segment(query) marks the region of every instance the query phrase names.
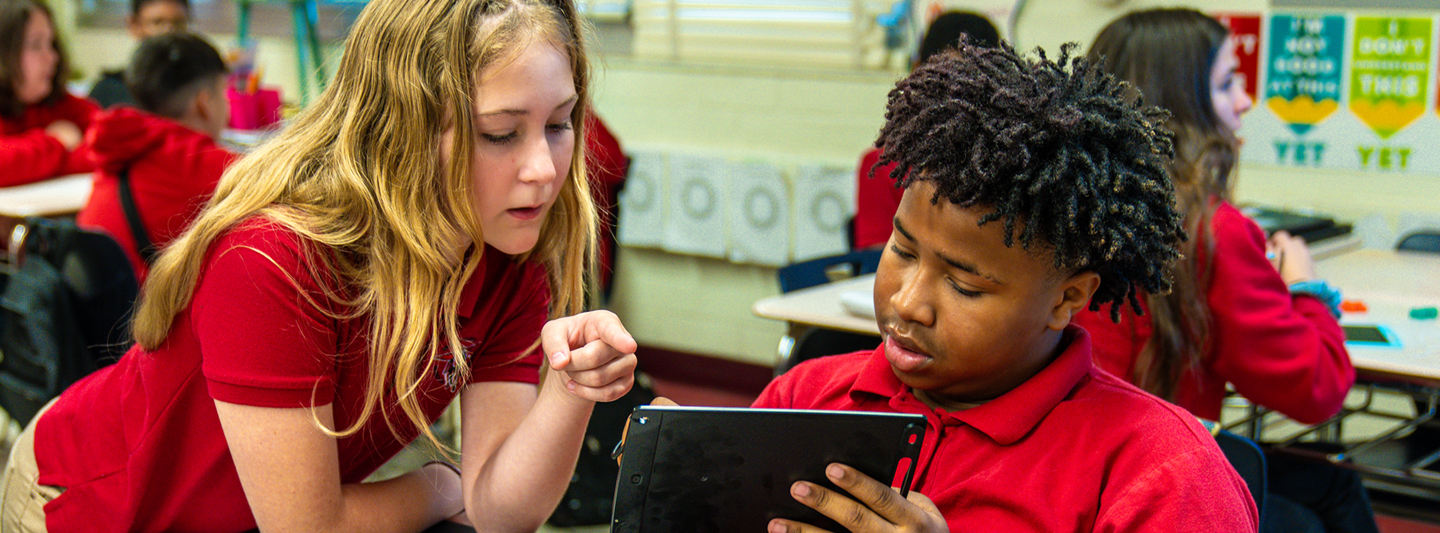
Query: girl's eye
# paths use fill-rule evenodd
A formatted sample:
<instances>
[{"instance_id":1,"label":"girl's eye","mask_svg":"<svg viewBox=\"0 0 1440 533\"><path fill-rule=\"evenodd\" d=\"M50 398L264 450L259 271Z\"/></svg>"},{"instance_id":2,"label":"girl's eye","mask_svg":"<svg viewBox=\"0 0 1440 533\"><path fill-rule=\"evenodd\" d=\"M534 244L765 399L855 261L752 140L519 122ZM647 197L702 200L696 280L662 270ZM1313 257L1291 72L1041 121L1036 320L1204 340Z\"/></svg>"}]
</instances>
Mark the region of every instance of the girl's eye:
<instances>
[{"instance_id":1,"label":"girl's eye","mask_svg":"<svg viewBox=\"0 0 1440 533\"><path fill-rule=\"evenodd\" d=\"M558 133L570 130L574 127L571 121L567 121L557 124L550 124L546 126L551 132Z\"/></svg>"},{"instance_id":2,"label":"girl's eye","mask_svg":"<svg viewBox=\"0 0 1440 533\"><path fill-rule=\"evenodd\" d=\"M507 144L515 140L518 136L517 132L511 132L504 135L499 135L481 134L481 137L490 143L500 145Z\"/></svg>"}]
</instances>

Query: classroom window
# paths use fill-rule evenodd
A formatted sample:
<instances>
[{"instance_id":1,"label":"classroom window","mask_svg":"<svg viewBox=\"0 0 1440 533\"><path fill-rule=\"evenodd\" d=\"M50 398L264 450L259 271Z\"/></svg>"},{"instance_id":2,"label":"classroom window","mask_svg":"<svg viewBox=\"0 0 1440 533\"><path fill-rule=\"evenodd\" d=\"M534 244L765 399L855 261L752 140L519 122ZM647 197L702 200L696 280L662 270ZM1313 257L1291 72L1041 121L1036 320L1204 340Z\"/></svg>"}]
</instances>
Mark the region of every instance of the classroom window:
<instances>
[{"instance_id":1,"label":"classroom window","mask_svg":"<svg viewBox=\"0 0 1440 533\"><path fill-rule=\"evenodd\" d=\"M238 16L237 0L190 0L192 14L190 30L213 35L227 35L236 33ZM251 1L251 30L254 35L288 37L293 35L294 22L289 2L265 1ZM339 40L344 38L363 4L354 0L345 0L339 2L323 1L318 4L317 29L322 40ZM83 27L106 28L123 28L129 14L130 0L78 0L78 23Z\"/></svg>"},{"instance_id":2,"label":"classroom window","mask_svg":"<svg viewBox=\"0 0 1440 533\"><path fill-rule=\"evenodd\" d=\"M636 59L670 60L683 63L704 62L751 63L838 67L865 69L886 67L891 51L886 46L886 28L877 23L877 16L891 11L894 0L634 0L632 5L633 55Z\"/></svg>"}]
</instances>

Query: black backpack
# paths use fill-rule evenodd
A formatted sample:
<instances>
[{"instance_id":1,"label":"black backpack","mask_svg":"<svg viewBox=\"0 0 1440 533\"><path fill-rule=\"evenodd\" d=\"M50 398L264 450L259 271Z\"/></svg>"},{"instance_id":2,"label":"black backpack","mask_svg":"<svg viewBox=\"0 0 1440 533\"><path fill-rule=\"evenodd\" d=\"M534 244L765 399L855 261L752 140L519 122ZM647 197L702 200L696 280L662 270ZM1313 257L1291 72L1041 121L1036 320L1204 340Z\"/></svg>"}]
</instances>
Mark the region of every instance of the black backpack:
<instances>
[{"instance_id":1,"label":"black backpack","mask_svg":"<svg viewBox=\"0 0 1440 533\"><path fill-rule=\"evenodd\" d=\"M117 360L129 347L129 320L138 292L137 280L121 247L106 234L79 229L72 220L27 218L11 236L21 242L11 243L8 270L0 276L0 407L23 426L47 403L75 381Z\"/></svg>"},{"instance_id":2,"label":"black backpack","mask_svg":"<svg viewBox=\"0 0 1440 533\"><path fill-rule=\"evenodd\" d=\"M657 397L647 376L637 372L634 385L628 393L615 401L596 403L586 429L585 438L570 485L548 522L554 526L567 527L606 524L610 523L619 467L611 453L620 441L626 421L636 407L648 404Z\"/></svg>"}]
</instances>

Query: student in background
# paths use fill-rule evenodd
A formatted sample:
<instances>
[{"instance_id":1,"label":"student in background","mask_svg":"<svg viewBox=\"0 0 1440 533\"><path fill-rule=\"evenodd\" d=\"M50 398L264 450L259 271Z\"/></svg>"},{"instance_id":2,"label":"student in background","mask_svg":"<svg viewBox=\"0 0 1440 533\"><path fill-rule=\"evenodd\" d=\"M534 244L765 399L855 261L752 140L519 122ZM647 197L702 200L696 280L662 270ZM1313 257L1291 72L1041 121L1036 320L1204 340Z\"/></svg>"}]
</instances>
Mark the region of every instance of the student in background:
<instances>
[{"instance_id":1,"label":"student in background","mask_svg":"<svg viewBox=\"0 0 1440 533\"><path fill-rule=\"evenodd\" d=\"M120 175L126 175L133 202L141 220L147 241L158 251L178 235L194 220L214 189L223 171L237 156L215 143L230 116L225 90L227 68L218 51L201 36L185 32L163 34L144 40L133 56L126 75L131 92L139 102L140 110L122 105L99 113L85 140L97 167L92 193L77 217L78 224L103 231L115 238L128 255L140 281L148 274L148 262L142 255L121 199Z\"/></svg>"},{"instance_id":2,"label":"student in background","mask_svg":"<svg viewBox=\"0 0 1440 533\"><path fill-rule=\"evenodd\" d=\"M857 169L856 213L851 225L852 247L857 249L883 246L892 232L892 220L904 190L896 186L897 175L892 177L893 165L876 168L880 155L879 148L872 147L863 154ZM931 56L955 46L964 37L968 37L971 43L982 46L996 46L1000 40L999 32L987 18L977 13L950 11L939 16L929 26L918 50L912 69L926 62Z\"/></svg>"},{"instance_id":3,"label":"student in background","mask_svg":"<svg viewBox=\"0 0 1440 533\"><path fill-rule=\"evenodd\" d=\"M137 40L142 40L173 31L186 31L191 13L188 0L130 0L130 14L126 20L126 27L131 36ZM91 89L89 97L103 107L108 108L118 104L136 105L135 98L126 86L123 70L103 72Z\"/></svg>"},{"instance_id":4,"label":"student in background","mask_svg":"<svg viewBox=\"0 0 1440 533\"><path fill-rule=\"evenodd\" d=\"M534 531L543 524L569 484L594 402L620 398L633 382L635 342L609 312L578 313L594 243L595 218L579 138L588 101L588 64L575 5L566 0L373 0L362 10L346 42L343 58L325 92L274 138L230 167L202 215L160 255L145 286L134 327L137 345L119 361L70 387L29 425L13 449L4 481L3 531L419 531L448 517L503 531ZM361 483L371 473L428 428L458 396L463 420L459 468L433 463L387 481Z\"/></svg>"},{"instance_id":5,"label":"student in background","mask_svg":"<svg viewBox=\"0 0 1440 533\"><path fill-rule=\"evenodd\" d=\"M91 171L92 165L84 152L77 150L97 108L93 103L67 93L65 84L69 71L68 61L56 34L51 10L39 0L0 0L0 187L24 184L68 174Z\"/></svg>"},{"instance_id":6,"label":"student in background","mask_svg":"<svg viewBox=\"0 0 1440 533\"><path fill-rule=\"evenodd\" d=\"M1192 9L1160 9L1130 13L1101 30L1088 54L1141 93L1145 101L1172 113L1165 126L1175 134L1177 156L1168 169L1189 236L1182 259L1170 270L1176 288L1169 294L1145 293L1140 310L1118 305L1104 309L1097 301L1075 321L1093 334L1097 365L1204 418L1219 420L1227 382L1249 400L1303 423L1317 423L1337 413L1356 377L1337 321L1339 294L1317 278L1304 240L1279 232L1267 240L1262 230L1230 204L1241 116L1253 104L1235 74L1237 63L1233 41L1224 25ZM1343 469L1270 455L1269 493L1262 531L1318 530L1317 515L1328 531L1376 531L1373 516L1357 475Z\"/></svg>"},{"instance_id":7,"label":"student in background","mask_svg":"<svg viewBox=\"0 0 1440 533\"><path fill-rule=\"evenodd\" d=\"M1258 518L1248 489L1195 416L1093 366L1089 334L1069 322L1089 301L1126 303L1138 289L1161 294L1169 288L1166 270L1183 236L1165 170L1172 145L1159 128L1164 113L1118 97L1119 82L1082 60L1070 61L1068 45L1055 61L1019 57L1007 43L995 48L963 44L922 64L892 90L878 141L882 161L907 170L899 180L904 192L875 280L875 307L884 342L877 350L810 360L775 379L755 403L755 407L915 413L930 420L911 492L906 500L884 480L873 480L842 464L828 465L826 475L843 493L803 481L792 484L791 495L853 531L1145 531L1255 531ZM792 521L771 521L770 533L812 531Z\"/></svg>"}]
</instances>

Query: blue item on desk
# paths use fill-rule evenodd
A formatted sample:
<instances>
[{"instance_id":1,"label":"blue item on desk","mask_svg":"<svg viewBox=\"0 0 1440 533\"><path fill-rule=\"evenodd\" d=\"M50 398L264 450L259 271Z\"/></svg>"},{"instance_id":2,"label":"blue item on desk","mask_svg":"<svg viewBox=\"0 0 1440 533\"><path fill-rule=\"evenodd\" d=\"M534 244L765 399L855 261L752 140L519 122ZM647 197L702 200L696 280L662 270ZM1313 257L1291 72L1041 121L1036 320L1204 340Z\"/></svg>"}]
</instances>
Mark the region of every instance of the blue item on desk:
<instances>
[{"instance_id":1,"label":"blue item on desk","mask_svg":"<svg viewBox=\"0 0 1440 533\"><path fill-rule=\"evenodd\" d=\"M1433 306L1429 307L1419 307L1410 309L1408 314L1410 318L1419 320L1436 319L1438 314L1440 314L1436 307Z\"/></svg>"}]
</instances>

